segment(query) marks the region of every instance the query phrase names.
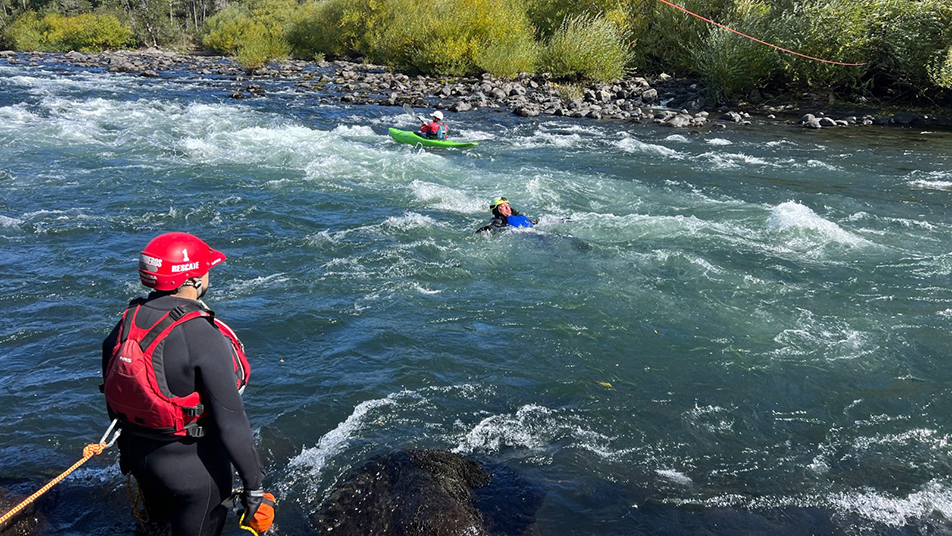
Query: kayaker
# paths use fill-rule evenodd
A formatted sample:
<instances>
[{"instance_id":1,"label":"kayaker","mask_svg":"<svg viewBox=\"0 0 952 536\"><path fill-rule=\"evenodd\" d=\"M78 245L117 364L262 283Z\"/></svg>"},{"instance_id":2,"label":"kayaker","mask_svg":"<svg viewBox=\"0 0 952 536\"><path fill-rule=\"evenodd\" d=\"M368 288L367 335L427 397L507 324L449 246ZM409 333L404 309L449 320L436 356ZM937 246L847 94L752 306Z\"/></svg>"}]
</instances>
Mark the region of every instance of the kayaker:
<instances>
[{"instance_id":1,"label":"kayaker","mask_svg":"<svg viewBox=\"0 0 952 536\"><path fill-rule=\"evenodd\" d=\"M110 417L118 419L122 432L118 440L121 472L135 476L144 500L149 519L162 524L170 523L173 536L220 536L228 513L227 503L232 496L233 465L241 478L243 491L238 497L244 509L239 524L257 534L270 527L269 515L273 517L273 495L262 492L264 473L255 448L253 435L240 393L250 372L242 346L233 332L200 301L209 288L209 270L227 258L197 237L186 233L165 233L151 240L139 255L140 283L153 290L147 297L133 300L102 346L103 389Z\"/></svg>"},{"instance_id":2,"label":"kayaker","mask_svg":"<svg viewBox=\"0 0 952 536\"><path fill-rule=\"evenodd\" d=\"M477 230L476 233L489 232L493 232L508 227L523 227L532 228L534 224L530 219L517 211L511 208L510 204L506 197L497 197L490 202L489 207L493 215L493 219L486 225Z\"/></svg>"},{"instance_id":3,"label":"kayaker","mask_svg":"<svg viewBox=\"0 0 952 536\"><path fill-rule=\"evenodd\" d=\"M442 111L436 110L431 115L431 122L424 122L420 129L421 135L429 139L446 140L448 137L448 127L443 121L444 117Z\"/></svg>"}]
</instances>

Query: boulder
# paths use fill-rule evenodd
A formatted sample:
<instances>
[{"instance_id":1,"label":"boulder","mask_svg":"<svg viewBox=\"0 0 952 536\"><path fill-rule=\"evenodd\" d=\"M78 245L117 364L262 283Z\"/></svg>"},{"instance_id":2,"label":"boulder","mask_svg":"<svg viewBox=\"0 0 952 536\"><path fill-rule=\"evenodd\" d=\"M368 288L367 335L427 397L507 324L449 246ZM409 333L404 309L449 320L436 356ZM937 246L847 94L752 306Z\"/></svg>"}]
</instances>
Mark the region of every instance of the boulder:
<instances>
[{"instance_id":1,"label":"boulder","mask_svg":"<svg viewBox=\"0 0 952 536\"><path fill-rule=\"evenodd\" d=\"M828 117L821 117L817 119L821 127L833 127L838 126L836 120Z\"/></svg>"},{"instance_id":2,"label":"boulder","mask_svg":"<svg viewBox=\"0 0 952 536\"><path fill-rule=\"evenodd\" d=\"M145 70L140 73L140 77L158 78L161 76L159 73L153 70Z\"/></svg>"},{"instance_id":3,"label":"boulder","mask_svg":"<svg viewBox=\"0 0 952 536\"><path fill-rule=\"evenodd\" d=\"M643 102L648 103L652 103L658 101L658 94L657 90L652 88L646 90L641 94L641 98Z\"/></svg>"},{"instance_id":4,"label":"boulder","mask_svg":"<svg viewBox=\"0 0 952 536\"><path fill-rule=\"evenodd\" d=\"M919 114L912 112L904 112L897 114L892 117L892 123L902 125L911 125L919 122L920 118Z\"/></svg>"},{"instance_id":5,"label":"boulder","mask_svg":"<svg viewBox=\"0 0 952 536\"><path fill-rule=\"evenodd\" d=\"M720 120L730 122L741 124L744 122L743 116L739 113L733 111L729 111L719 117Z\"/></svg>"},{"instance_id":6,"label":"boulder","mask_svg":"<svg viewBox=\"0 0 952 536\"><path fill-rule=\"evenodd\" d=\"M311 519L317 534L340 536L374 535L379 536L448 536L467 535L476 536L502 534L517 536L534 535L534 515L544 497L513 472L503 467L483 465L461 455L441 450L421 449L394 453L374 459L352 472L333 490L323 506Z\"/></svg>"},{"instance_id":7,"label":"boulder","mask_svg":"<svg viewBox=\"0 0 952 536\"><path fill-rule=\"evenodd\" d=\"M537 107L524 105L515 108L514 112L518 115L524 117L536 117L540 115L540 111Z\"/></svg>"},{"instance_id":8,"label":"boulder","mask_svg":"<svg viewBox=\"0 0 952 536\"><path fill-rule=\"evenodd\" d=\"M17 56L17 52L16 51L8 50L3 50L5 51L0 51L0 58L13 58Z\"/></svg>"},{"instance_id":9,"label":"boulder","mask_svg":"<svg viewBox=\"0 0 952 536\"><path fill-rule=\"evenodd\" d=\"M451 111L456 112L463 112L471 110L472 106L467 102L461 100L455 102L450 108Z\"/></svg>"},{"instance_id":10,"label":"boulder","mask_svg":"<svg viewBox=\"0 0 952 536\"><path fill-rule=\"evenodd\" d=\"M819 120L812 114L805 114L801 119L800 124L805 128L819 129L822 128Z\"/></svg>"}]
</instances>

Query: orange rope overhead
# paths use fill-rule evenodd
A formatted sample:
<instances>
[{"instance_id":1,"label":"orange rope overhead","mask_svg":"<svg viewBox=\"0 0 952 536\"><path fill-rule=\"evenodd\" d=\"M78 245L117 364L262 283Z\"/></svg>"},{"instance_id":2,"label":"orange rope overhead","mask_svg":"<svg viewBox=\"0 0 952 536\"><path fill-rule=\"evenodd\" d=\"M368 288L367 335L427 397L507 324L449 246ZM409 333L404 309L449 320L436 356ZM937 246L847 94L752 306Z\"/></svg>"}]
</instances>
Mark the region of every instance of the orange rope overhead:
<instances>
[{"instance_id":1,"label":"orange rope overhead","mask_svg":"<svg viewBox=\"0 0 952 536\"><path fill-rule=\"evenodd\" d=\"M0 527L11 518L73 472L92 457L101 454L108 445L104 442L87 444L83 450L83 457L69 468L37 491L28 497L7 513L0 517Z\"/></svg>"},{"instance_id":2,"label":"orange rope overhead","mask_svg":"<svg viewBox=\"0 0 952 536\"><path fill-rule=\"evenodd\" d=\"M667 0L658 0L661 2L675 8L692 16L746 38L784 52L808 59L819 62L843 66L860 66L867 65L867 63L847 63L835 61L814 57L784 48L740 32L729 27L692 12Z\"/></svg>"}]
</instances>

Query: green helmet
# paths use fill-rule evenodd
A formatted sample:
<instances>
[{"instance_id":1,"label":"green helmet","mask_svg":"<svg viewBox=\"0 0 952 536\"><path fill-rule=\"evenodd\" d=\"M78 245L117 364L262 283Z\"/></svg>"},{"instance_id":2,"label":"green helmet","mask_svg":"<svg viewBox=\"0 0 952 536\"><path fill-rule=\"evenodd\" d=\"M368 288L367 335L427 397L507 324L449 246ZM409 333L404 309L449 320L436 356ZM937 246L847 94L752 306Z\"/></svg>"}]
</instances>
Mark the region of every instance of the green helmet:
<instances>
[{"instance_id":1,"label":"green helmet","mask_svg":"<svg viewBox=\"0 0 952 536\"><path fill-rule=\"evenodd\" d=\"M507 204L509 203L506 197L501 196L492 200L489 205L489 209L492 211L496 209L496 207L502 204Z\"/></svg>"}]
</instances>

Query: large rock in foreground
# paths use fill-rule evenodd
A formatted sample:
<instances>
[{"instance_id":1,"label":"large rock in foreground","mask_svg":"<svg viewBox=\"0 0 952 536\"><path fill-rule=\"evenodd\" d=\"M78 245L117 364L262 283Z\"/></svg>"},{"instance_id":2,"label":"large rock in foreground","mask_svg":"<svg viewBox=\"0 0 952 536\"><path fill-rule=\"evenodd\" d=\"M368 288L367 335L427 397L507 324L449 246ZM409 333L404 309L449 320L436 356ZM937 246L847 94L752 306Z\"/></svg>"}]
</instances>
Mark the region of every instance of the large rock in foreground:
<instances>
[{"instance_id":1,"label":"large rock in foreground","mask_svg":"<svg viewBox=\"0 0 952 536\"><path fill-rule=\"evenodd\" d=\"M534 514L542 499L541 493L532 488L512 471L502 467L484 466L471 459L447 451L421 449L394 453L372 460L354 471L333 491L327 502L313 519L318 534L400 536L425 536L533 535Z\"/></svg>"}]
</instances>

